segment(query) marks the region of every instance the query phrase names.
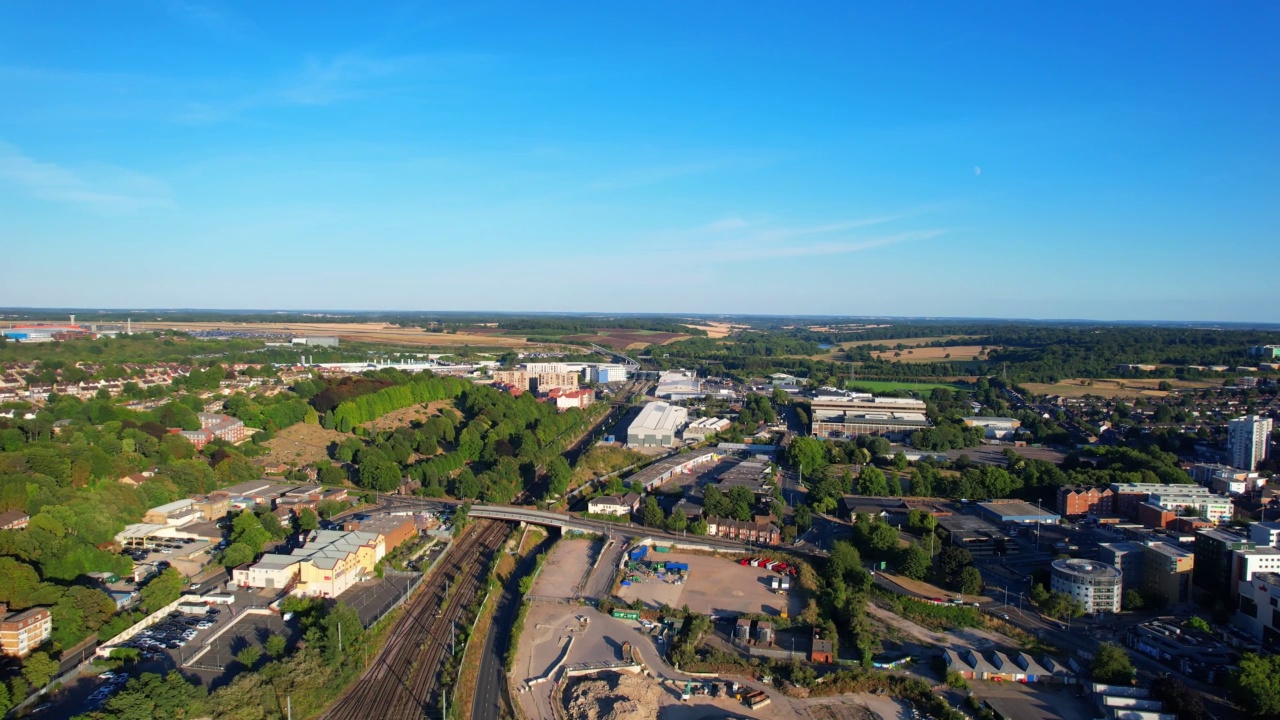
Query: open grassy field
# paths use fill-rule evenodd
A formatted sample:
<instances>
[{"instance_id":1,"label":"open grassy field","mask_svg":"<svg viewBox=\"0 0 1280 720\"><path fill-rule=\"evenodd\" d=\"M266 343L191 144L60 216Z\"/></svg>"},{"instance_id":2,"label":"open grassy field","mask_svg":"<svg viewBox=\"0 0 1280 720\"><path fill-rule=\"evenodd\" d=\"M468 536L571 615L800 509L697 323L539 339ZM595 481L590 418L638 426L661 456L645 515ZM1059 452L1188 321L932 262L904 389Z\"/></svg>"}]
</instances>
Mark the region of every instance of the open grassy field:
<instances>
[{"instance_id":1,"label":"open grassy field","mask_svg":"<svg viewBox=\"0 0 1280 720\"><path fill-rule=\"evenodd\" d=\"M597 330L594 334L585 334L565 335L563 339L568 340L592 342L607 347L621 350L641 348L656 344L661 345L690 338L690 335L648 330L618 329L605 328Z\"/></svg>"},{"instance_id":2,"label":"open grassy field","mask_svg":"<svg viewBox=\"0 0 1280 720\"><path fill-rule=\"evenodd\" d=\"M918 383L893 381L859 380L852 380L850 386L857 389L863 389L870 392L910 391L921 392L928 392L936 388L957 389L966 389L959 385L933 382L922 382Z\"/></svg>"},{"instance_id":3,"label":"open grassy field","mask_svg":"<svg viewBox=\"0 0 1280 720\"><path fill-rule=\"evenodd\" d=\"M421 421L439 414L442 408L454 406L454 401L449 399L432 402L424 405L415 405L397 410L363 424L365 428L375 431L391 430L410 425L414 420Z\"/></svg>"},{"instance_id":4,"label":"open grassy field","mask_svg":"<svg viewBox=\"0 0 1280 720\"><path fill-rule=\"evenodd\" d=\"M978 359L982 350L982 346L974 345L947 347L922 347L910 348L900 351L881 351L872 353L876 359L887 360L908 363L964 362ZM901 352L901 356L896 356L897 352Z\"/></svg>"},{"instance_id":5,"label":"open grassy field","mask_svg":"<svg viewBox=\"0 0 1280 720\"><path fill-rule=\"evenodd\" d=\"M264 443L270 452L263 456L270 464L283 463L299 467L310 463L329 460L327 447L333 442L338 441L350 436L339 432L325 429L321 426L304 423L297 423L279 431L276 437Z\"/></svg>"},{"instance_id":6,"label":"open grassy field","mask_svg":"<svg viewBox=\"0 0 1280 720\"><path fill-rule=\"evenodd\" d=\"M838 343L826 352L815 357L815 359L829 360L833 359L844 350L852 347L872 345L884 345L893 348L899 345L909 348L919 348L932 342L939 341L970 339L978 337L969 335L948 335L946 336L907 338L882 340L857 340ZM976 354L980 346L960 346L953 348L927 348L915 351L913 355L925 356L921 354L940 350L939 358L948 352L952 353L952 359L973 359L973 357L960 358L959 353L973 347L972 354ZM889 359L904 361L910 361L904 350L902 358L892 358L894 350L887 353ZM926 359L916 362L926 362L931 361Z\"/></svg>"},{"instance_id":7,"label":"open grassy field","mask_svg":"<svg viewBox=\"0 0 1280 720\"><path fill-rule=\"evenodd\" d=\"M1047 395L1058 395L1066 397L1081 397L1088 395L1112 398L1120 397L1133 398L1142 396L1149 397L1166 397L1170 392L1157 389L1161 382L1166 382L1176 390L1221 387L1222 381L1192 381L1173 379L1088 379L1076 378L1064 380L1055 384L1033 383L1023 383L1022 386L1032 393Z\"/></svg>"},{"instance_id":8,"label":"open grassy field","mask_svg":"<svg viewBox=\"0 0 1280 720\"><path fill-rule=\"evenodd\" d=\"M429 333L421 328L403 327L381 323L260 323L226 322L171 323L161 322L133 322L135 329L158 330L171 329L188 331L217 329L253 332L264 332L297 335L331 335L347 341L427 346L533 347L524 337L493 334L487 332Z\"/></svg>"}]
</instances>

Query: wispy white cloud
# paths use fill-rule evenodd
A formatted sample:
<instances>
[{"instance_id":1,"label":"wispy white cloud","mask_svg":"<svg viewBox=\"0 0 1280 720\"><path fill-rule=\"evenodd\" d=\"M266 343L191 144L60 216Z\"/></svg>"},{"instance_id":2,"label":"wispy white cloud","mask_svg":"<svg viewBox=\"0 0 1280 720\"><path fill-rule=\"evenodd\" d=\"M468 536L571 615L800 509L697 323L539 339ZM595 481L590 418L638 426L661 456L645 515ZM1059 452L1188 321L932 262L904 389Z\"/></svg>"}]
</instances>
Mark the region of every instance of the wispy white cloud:
<instances>
[{"instance_id":1,"label":"wispy white cloud","mask_svg":"<svg viewBox=\"0 0 1280 720\"><path fill-rule=\"evenodd\" d=\"M99 211L130 212L152 206L169 204L168 187L162 182L128 170L102 165L93 165L74 171L54 163L36 160L24 154L14 146L0 141L0 181L39 199L69 204Z\"/></svg>"},{"instance_id":2,"label":"wispy white cloud","mask_svg":"<svg viewBox=\"0 0 1280 720\"><path fill-rule=\"evenodd\" d=\"M863 233L868 229L913 217L914 213L901 213L810 225L776 225L763 220L748 220L737 217L724 218L695 227L653 234L639 239L633 245L677 253L687 260L715 259L724 263L735 261L775 258L802 258L806 256L845 255L904 242L931 240L949 232L942 228L927 228L868 236Z\"/></svg>"},{"instance_id":3,"label":"wispy white cloud","mask_svg":"<svg viewBox=\"0 0 1280 720\"><path fill-rule=\"evenodd\" d=\"M207 123L228 120L255 109L294 106L322 107L400 91L409 83L445 83L455 76L494 61L494 56L465 53L443 53L420 55L381 56L358 51L350 51L331 56L313 56L305 59L297 70L286 73L260 87L221 99L190 102L176 118L182 122Z\"/></svg>"},{"instance_id":4,"label":"wispy white cloud","mask_svg":"<svg viewBox=\"0 0 1280 720\"><path fill-rule=\"evenodd\" d=\"M895 234L857 240L813 243L806 245L779 245L740 249L735 254L735 260L752 260L768 258L796 257L849 254L910 241L926 240L938 237L946 233L946 229L933 229L931 230L909 231Z\"/></svg>"}]
</instances>

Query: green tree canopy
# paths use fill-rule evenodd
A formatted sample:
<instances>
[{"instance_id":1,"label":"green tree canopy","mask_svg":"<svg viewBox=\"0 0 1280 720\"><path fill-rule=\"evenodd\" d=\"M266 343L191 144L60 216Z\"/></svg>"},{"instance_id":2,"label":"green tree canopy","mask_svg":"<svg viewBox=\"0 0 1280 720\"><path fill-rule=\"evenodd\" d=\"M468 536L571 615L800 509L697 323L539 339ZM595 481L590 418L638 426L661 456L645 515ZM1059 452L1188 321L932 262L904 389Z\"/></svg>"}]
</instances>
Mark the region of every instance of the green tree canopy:
<instances>
[{"instance_id":1,"label":"green tree canopy","mask_svg":"<svg viewBox=\"0 0 1280 720\"><path fill-rule=\"evenodd\" d=\"M1123 647L1115 643L1105 642L1100 645L1090 666L1093 678L1098 682L1112 684L1128 684L1132 682L1135 672L1127 653Z\"/></svg>"},{"instance_id":2,"label":"green tree canopy","mask_svg":"<svg viewBox=\"0 0 1280 720\"><path fill-rule=\"evenodd\" d=\"M655 497L651 495L646 497L642 510L642 522L647 527L655 527L659 528L665 526L665 516Z\"/></svg>"}]
</instances>

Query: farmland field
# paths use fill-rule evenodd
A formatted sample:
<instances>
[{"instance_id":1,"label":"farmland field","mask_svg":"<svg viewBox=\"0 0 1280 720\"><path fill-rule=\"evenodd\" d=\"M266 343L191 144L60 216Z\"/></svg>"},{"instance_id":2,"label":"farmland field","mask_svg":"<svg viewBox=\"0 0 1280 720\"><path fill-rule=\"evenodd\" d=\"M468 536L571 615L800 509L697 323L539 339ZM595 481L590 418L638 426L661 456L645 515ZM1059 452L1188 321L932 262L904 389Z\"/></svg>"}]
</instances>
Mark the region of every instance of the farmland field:
<instances>
[{"instance_id":1,"label":"farmland field","mask_svg":"<svg viewBox=\"0 0 1280 720\"><path fill-rule=\"evenodd\" d=\"M876 359L910 363L961 362L965 362L978 359L982 350L982 346L976 345L947 347L917 347L899 351L881 351L872 353ZM895 356L897 352L901 352L901 356Z\"/></svg>"},{"instance_id":2,"label":"farmland field","mask_svg":"<svg viewBox=\"0 0 1280 720\"><path fill-rule=\"evenodd\" d=\"M1120 397L1134 398L1141 397L1165 397L1170 393L1158 389L1161 382L1166 382L1175 389L1196 389L1222 387L1222 381L1194 381L1152 378L1142 379L1085 379L1078 378L1064 380L1055 384L1033 383L1022 383L1023 387L1032 393L1046 395L1060 395L1066 397L1081 397L1088 395L1113 398Z\"/></svg>"},{"instance_id":3,"label":"farmland field","mask_svg":"<svg viewBox=\"0 0 1280 720\"><path fill-rule=\"evenodd\" d=\"M579 334L562 336L564 340L582 341L595 343L599 345L621 350L645 347L649 345L661 345L692 337L684 334L646 330L616 329L603 328L598 330L593 334Z\"/></svg>"},{"instance_id":4,"label":"farmland field","mask_svg":"<svg viewBox=\"0 0 1280 720\"><path fill-rule=\"evenodd\" d=\"M443 333L427 332L421 328L405 327L374 322L366 323L285 323L197 322L193 323L135 322L133 327L148 330L172 329L188 331L205 330L220 330L275 333L301 335L336 336L345 341L384 343L425 346L521 347L535 346L522 337L491 334L487 331L475 332Z\"/></svg>"},{"instance_id":5,"label":"farmland field","mask_svg":"<svg viewBox=\"0 0 1280 720\"><path fill-rule=\"evenodd\" d=\"M701 324L685 324L691 328L698 329L706 331L709 337L713 339L723 338L728 336L733 332L737 330L750 329L751 326L721 322L705 322Z\"/></svg>"}]
</instances>

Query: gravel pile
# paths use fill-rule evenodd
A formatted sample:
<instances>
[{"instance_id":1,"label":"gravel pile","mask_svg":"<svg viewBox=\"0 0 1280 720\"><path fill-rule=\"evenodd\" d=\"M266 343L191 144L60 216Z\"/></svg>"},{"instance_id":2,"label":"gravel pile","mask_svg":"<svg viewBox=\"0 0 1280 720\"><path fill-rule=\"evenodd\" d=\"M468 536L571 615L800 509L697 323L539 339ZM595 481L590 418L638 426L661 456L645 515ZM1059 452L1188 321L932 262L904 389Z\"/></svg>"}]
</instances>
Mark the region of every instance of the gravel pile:
<instances>
[{"instance_id":1,"label":"gravel pile","mask_svg":"<svg viewBox=\"0 0 1280 720\"><path fill-rule=\"evenodd\" d=\"M629 674L602 673L594 676L586 676L571 683L565 690L564 699L565 711L568 717L585 720L657 720L662 691L649 681Z\"/></svg>"}]
</instances>

